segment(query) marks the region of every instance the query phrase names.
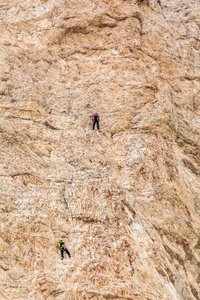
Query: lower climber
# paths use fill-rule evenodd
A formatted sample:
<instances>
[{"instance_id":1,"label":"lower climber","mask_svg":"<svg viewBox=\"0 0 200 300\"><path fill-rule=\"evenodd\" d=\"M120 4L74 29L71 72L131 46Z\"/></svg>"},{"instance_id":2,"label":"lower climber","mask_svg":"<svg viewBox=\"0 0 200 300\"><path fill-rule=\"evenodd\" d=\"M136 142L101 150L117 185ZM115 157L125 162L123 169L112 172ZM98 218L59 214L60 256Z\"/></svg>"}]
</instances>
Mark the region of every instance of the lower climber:
<instances>
[{"instance_id":1,"label":"lower climber","mask_svg":"<svg viewBox=\"0 0 200 300\"><path fill-rule=\"evenodd\" d=\"M58 245L58 247L61 251L61 260L65 259L64 258L64 250L68 255L70 258L71 256L71 255L67 248L66 247L62 239L60 239Z\"/></svg>"},{"instance_id":2,"label":"lower climber","mask_svg":"<svg viewBox=\"0 0 200 300\"><path fill-rule=\"evenodd\" d=\"M92 115L93 129L94 131L95 127L96 122L97 124L97 128L99 131L99 122L100 118L98 114L96 113Z\"/></svg>"}]
</instances>

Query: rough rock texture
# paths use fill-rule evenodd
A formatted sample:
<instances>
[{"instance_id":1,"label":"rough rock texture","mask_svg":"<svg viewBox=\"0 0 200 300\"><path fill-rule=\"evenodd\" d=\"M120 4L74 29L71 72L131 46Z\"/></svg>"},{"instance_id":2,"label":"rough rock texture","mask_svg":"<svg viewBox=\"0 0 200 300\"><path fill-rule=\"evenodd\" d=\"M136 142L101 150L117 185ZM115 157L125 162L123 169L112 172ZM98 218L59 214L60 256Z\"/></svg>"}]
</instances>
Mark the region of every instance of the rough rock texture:
<instances>
[{"instance_id":1,"label":"rough rock texture","mask_svg":"<svg viewBox=\"0 0 200 300\"><path fill-rule=\"evenodd\" d=\"M1 198L0 202L1 220L0 251L0 299L81 299L185 300L200 299L200 104L200 64L199 60L200 30L200 6L198 0L25 0L3 0L0 4L0 107L1 111L0 124L0 182ZM61 261L57 243L62 235L73 257ZM97 111L100 115L100 132L91 130L91 115Z\"/></svg>"}]
</instances>

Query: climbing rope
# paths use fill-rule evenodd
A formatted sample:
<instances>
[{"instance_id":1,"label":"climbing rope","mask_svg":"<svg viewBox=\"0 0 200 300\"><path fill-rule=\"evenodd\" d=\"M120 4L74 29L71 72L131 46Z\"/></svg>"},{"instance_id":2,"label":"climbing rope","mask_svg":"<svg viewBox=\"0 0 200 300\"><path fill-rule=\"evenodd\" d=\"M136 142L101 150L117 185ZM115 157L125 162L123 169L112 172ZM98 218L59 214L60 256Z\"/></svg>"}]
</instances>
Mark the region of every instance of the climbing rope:
<instances>
[{"instance_id":1,"label":"climbing rope","mask_svg":"<svg viewBox=\"0 0 200 300\"><path fill-rule=\"evenodd\" d=\"M65 209L64 210L68 220L71 221L72 221L73 227L75 227L75 225L72 210L69 196L67 200L66 195L66 185L68 181L67 178L66 173L67 175L66 165L66 161L65 152L62 148L62 145L61 147L61 152L63 159L63 173L64 177L63 188L63 192L62 197ZM64 132L63 130L60 139L60 145L64 139ZM68 209L68 214L67 212Z\"/></svg>"}]
</instances>

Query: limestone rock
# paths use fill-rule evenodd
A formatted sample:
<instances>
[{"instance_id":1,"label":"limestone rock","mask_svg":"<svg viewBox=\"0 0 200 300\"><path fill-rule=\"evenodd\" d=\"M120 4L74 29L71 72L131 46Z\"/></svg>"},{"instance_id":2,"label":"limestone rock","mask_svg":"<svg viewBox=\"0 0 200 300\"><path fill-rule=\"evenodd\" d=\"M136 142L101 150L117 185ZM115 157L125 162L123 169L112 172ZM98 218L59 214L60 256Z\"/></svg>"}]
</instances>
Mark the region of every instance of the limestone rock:
<instances>
[{"instance_id":1,"label":"limestone rock","mask_svg":"<svg viewBox=\"0 0 200 300\"><path fill-rule=\"evenodd\" d=\"M34 0L30 1L4 0L0 5L0 64L1 68L0 81L0 140L1 154L0 158L1 222L0 251L0 299L77 299L189 300L200 299L200 138L200 73L199 69L200 7L198 1L134 0L69 0ZM64 239L72 257L61 260L57 244L60 237ZM92 130L91 115L97 111L100 116L100 131Z\"/></svg>"}]
</instances>

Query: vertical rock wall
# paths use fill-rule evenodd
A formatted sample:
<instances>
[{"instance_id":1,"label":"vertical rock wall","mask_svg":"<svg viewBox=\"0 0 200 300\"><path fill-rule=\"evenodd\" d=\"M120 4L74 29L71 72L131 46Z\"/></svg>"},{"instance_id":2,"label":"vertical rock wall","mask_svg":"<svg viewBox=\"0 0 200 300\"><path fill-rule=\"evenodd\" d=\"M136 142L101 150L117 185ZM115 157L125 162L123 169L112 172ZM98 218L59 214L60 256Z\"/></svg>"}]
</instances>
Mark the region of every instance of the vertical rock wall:
<instances>
[{"instance_id":1,"label":"vertical rock wall","mask_svg":"<svg viewBox=\"0 0 200 300\"><path fill-rule=\"evenodd\" d=\"M0 192L1 233L0 238L0 299L77 299L189 300L200 299L200 238L200 109L200 75L199 71L200 7L197 0L125 0L34 0L30 1L4 0L0 5L0 111ZM56 242L63 237L72 256L61 261ZM100 131L92 131L91 116L96 110L100 115Z\"/></svg>"}]
</instances>

